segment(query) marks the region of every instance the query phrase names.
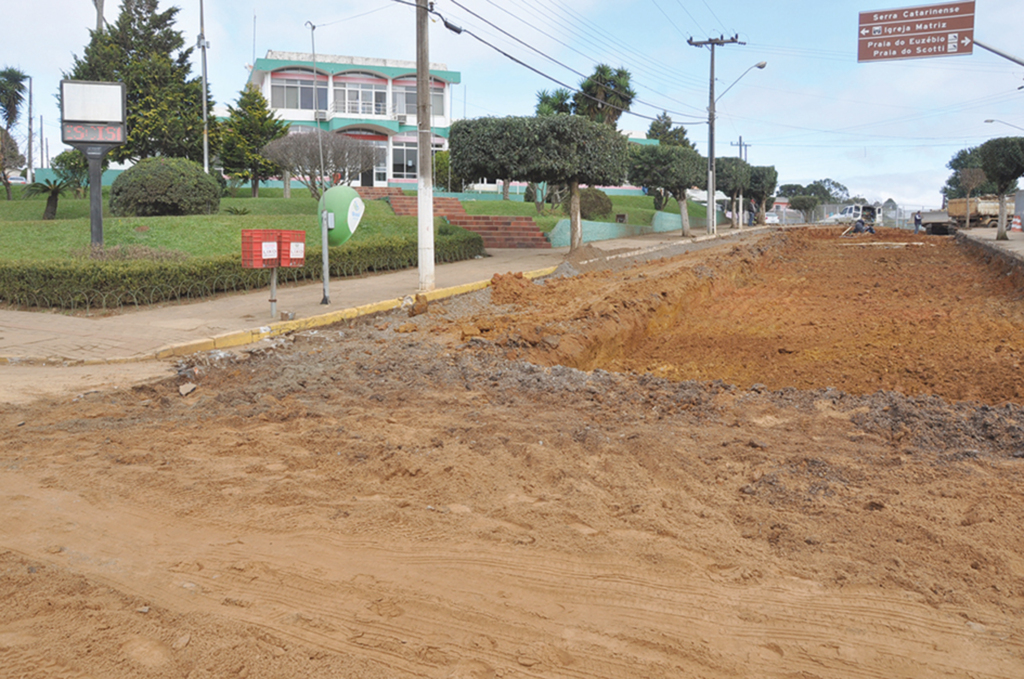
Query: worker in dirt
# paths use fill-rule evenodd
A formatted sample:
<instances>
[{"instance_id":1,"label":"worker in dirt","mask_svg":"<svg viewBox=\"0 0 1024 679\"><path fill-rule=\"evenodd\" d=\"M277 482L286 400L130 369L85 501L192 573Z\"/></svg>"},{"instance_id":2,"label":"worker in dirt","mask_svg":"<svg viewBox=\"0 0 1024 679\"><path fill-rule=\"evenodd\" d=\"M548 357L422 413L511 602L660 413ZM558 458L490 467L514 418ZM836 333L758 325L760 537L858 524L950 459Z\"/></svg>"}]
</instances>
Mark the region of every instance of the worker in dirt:
<instances>
[{"instance_id":1,"label":"worker in dirt","mask_svg":"<svg viewBox=\"0 0 1024 679\"><path fill-rule=\"evenodd\" d=\"M854 228L854 233L858 234L863 233L869 233L874 234L876 233L872 225L868 224L862 219L858 219L855 223Z\"/></svg>"}]
</instances>

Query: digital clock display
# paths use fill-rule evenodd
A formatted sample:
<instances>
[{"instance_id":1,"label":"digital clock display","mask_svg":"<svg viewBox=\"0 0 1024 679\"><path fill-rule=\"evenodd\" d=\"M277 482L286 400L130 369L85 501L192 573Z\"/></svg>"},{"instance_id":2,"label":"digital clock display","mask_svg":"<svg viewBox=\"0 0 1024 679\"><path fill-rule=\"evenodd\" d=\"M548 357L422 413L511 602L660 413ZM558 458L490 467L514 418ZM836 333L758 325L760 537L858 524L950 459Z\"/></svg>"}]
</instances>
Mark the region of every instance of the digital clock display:
<instances>
[{"instance_id":1,"label":"digital clock display","mask_svg":"<svg viewBox=\"0 0 1024 679\"><path fill-rule=\"evenodd\" d=\"M67 143L78 142L121 144L125 142L125 130L123 124L83 123L62 123L62 141Z\"/></svg>"}]
</instances>

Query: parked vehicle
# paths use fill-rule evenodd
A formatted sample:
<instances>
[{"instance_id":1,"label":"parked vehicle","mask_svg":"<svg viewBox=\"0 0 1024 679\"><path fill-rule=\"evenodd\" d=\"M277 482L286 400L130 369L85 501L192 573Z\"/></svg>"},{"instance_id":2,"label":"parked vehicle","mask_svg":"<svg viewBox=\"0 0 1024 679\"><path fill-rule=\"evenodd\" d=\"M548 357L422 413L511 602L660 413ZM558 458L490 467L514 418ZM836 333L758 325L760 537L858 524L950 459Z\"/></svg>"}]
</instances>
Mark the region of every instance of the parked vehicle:
<instances>
[{"instance_id":1,"label":"parked vehicle","mask_svg":"<svg viewBox=\"0 0 1024 679\"><path fill-rule=\"evenodd\" d=\"M949 235L957 228L957 223L950 216L946 210L938 210L934 211L921 211L922 225L926 233L934 235Z\"/></svg>"},{"instance_id":2,"label":"parked vehicle","mask_svg":"<svg viewBox=\"0 0 1024 679\"><path fill-rule=\"evenodd\" d=\"M956 199L950 199L947 204L947 211L950 219L955 221L959 227L963 228L967 227L967 218L969 213L971 227L996 227L998 223L999 203L999 196L991 195L977 197L971 197L969 210L966 198ZM1008 197L1008 204L1012 205L1012 197Z\"/></svg>"},{"instance_id":3,"label":"parked vehicle","mask_svg":"<svg viewBox=\"0 0 1024 679\"><path fill-rule=\"evenodd\" d=\"M876 207L868 205L862 205L856 204L846 206L838 213L831 215L818 223L823 224L828 224L832 225L841 224L852 224L862 219L868 225L881 225L881 213Z\"/></svg>"},{"instance_id":4,"label":"parked vehicle","mask_svg":"<svg viewBox=\"0 0 1024 679\"><path fill-rule=\"evenodd\" d=\"M9 175L8 177L9 183L13 185L15 184L24 185L28 183L25 177L18 175Z\"/></svg>"}]
</instances>

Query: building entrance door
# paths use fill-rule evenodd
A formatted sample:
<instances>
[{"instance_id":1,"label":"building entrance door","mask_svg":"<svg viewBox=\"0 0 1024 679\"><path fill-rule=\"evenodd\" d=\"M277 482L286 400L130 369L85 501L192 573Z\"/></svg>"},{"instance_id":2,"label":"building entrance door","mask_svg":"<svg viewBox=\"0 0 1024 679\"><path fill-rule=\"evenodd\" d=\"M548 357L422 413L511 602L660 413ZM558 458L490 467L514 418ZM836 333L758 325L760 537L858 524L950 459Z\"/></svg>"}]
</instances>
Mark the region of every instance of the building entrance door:
<instances>
[{"instance_id":1,"label":"building entrance door","mask_svg":"<svg viewBox=\"0 0 1024 679\"><path fill-rule=\"evenodd\" d=\"M360 176L360 185L363 187L374 187L374 173L373 168L364 172Z\"/></svg>"}]
</instances>

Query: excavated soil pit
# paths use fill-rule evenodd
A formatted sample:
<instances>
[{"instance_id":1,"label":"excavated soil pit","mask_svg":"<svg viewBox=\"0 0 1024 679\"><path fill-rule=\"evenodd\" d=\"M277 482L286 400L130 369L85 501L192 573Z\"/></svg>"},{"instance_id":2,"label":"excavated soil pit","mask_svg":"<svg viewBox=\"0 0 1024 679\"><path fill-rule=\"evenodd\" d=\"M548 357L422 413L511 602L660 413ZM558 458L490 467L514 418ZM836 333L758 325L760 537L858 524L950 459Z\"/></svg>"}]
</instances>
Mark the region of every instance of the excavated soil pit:
<instances>
[{"instance_id":1,"label":"excavated soil pit","mask_svg":"<svg viewBox=\"0 0 1024 679\"><path fill-rule=\"evenodd\" d=\"M6 408L0 418L0 676L43 678L311 677L479 679L562 678L1021 678L1024 656L1024 414L1017 403L1024 305L1012 270L962 249L951 239L886 232L872 238L840 239L838 231L797 231L638 265L586 255L563 265L582 274L535 284L513 274L496 277L493 289L431 305L423 314L391 313L261 343L237 354L201 353L182 363L178 379Z\"/></svg>"}]
</instances>

